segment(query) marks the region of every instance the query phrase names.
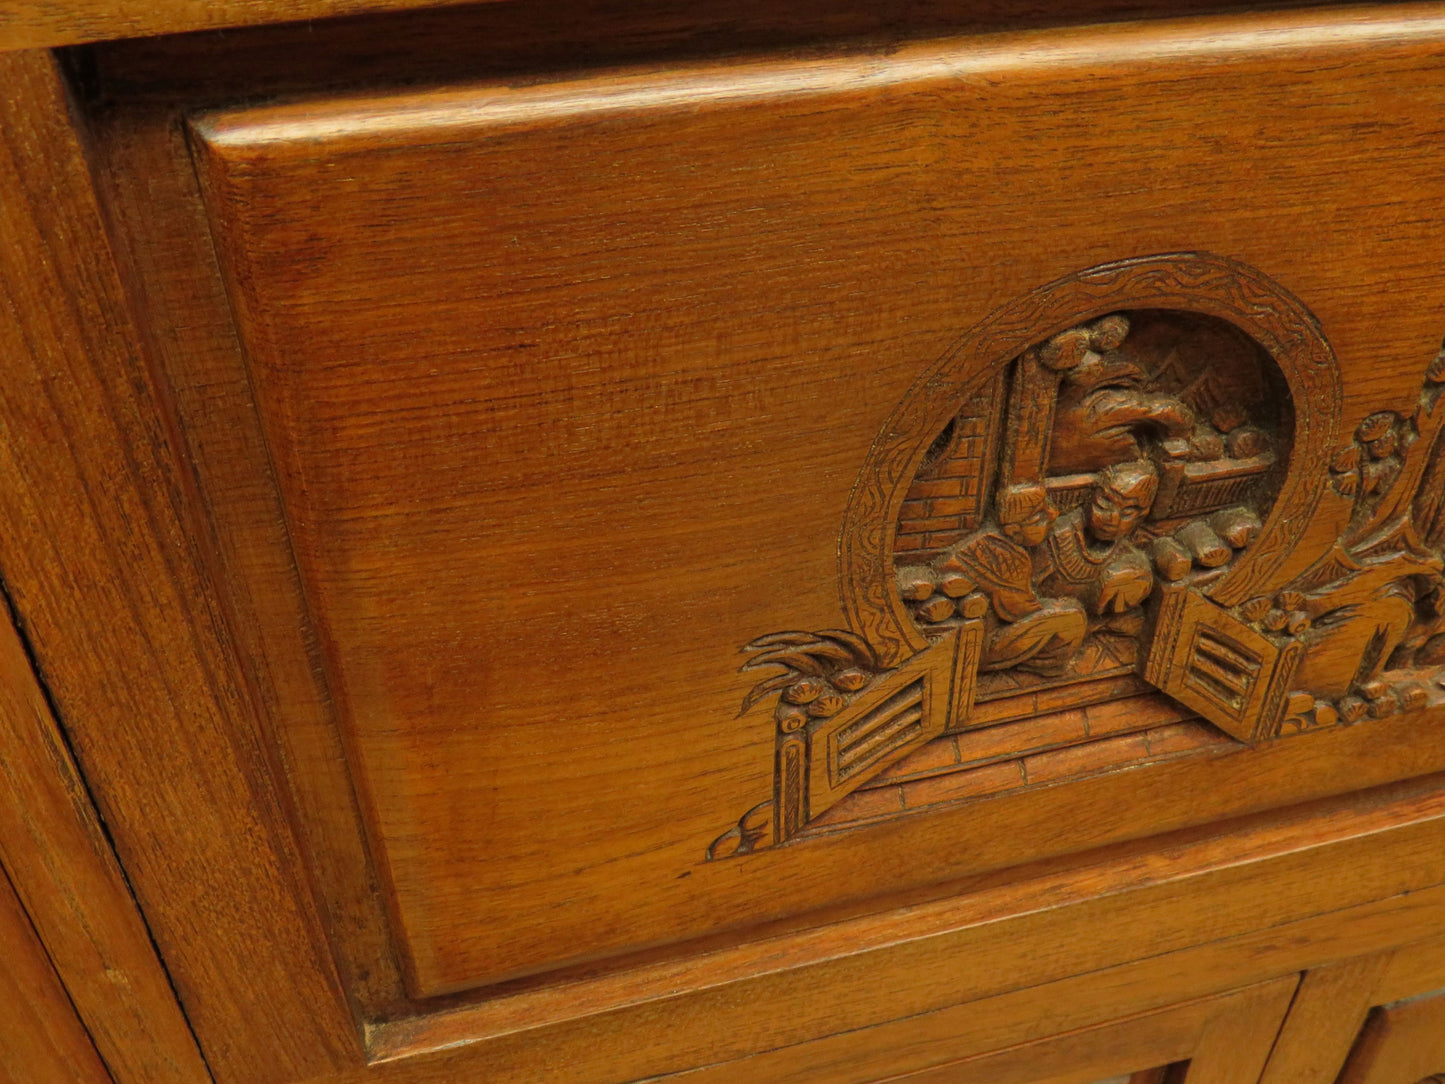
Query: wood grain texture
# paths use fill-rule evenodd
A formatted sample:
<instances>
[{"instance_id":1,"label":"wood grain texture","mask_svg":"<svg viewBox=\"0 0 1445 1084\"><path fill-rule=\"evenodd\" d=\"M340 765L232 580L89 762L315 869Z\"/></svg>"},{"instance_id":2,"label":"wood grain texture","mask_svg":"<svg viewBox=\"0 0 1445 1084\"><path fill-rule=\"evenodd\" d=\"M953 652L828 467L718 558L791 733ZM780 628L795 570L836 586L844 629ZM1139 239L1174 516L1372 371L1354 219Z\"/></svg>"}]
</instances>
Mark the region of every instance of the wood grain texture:
<instances>
[{"instance_id":1,"label":"wood grain texture","mask_svg":"<svg viewBox=\"0 0 1445 1084\"><path fill-rule=\"evenodd\" d=\"M172 106L112 110L95 119L95 153L101 165L100 181L126 284L141 319L139 331L179 417L178 440L206 487L225 491L234 499L196 502L211 528L197 534L214 565L218 582L243 582L250 589L221 593L268 732L286 775L299 784L287 789L305 849L305 869L317 890L351 998L366 1017L393 1012L403 997L401 978L365 838L345 750L297 578L287 528L210 240L185 137Z\"/></svg>"},{"instance_id":2,"label":"wood grain texture","mask_svg":"<svg viewBox=\"0 0 1445 1084\"><path fill-rule=\"evenodd\" d=\"M1377 1003L1376 988L1393 955L1388 953L1348 960L1306 972L1261 1079L1261 1084L1333 1084L1372 1005Z\"/></svg>"},{"instance_id":3,"label":"wood grain texture","mask_svg":"<svg viewBox=\"0 0 1445 1084\"><path fill-rule=\"evenodd\" d=\"M1172 13L1192 7L1217 10L1223 5L1181 0L1166 5L1158 0L1077 0L1048 4L1027 0L993 0L971 3L959 9L915 0L883 12L868 3L793 3L770 14L759 27L756 11L751 25L737 3L700 20L696 11L648 0L579 5L568 0L558 11L530 5L524 15L502 20L529 28L529 36L555 34L554 19L578 24L581 48L598 44L597 24L622 24L646 29L654 47L690 23L726 42L730 35L753 41L765 33L774 41L780 32L823 23L832 35L896 32L899 25L928 26L1001 23L1016 24L1107 18L1118 19ZM218 4L194 0L166 0L137 7L112 0L6 0L0 7L0 50L49 47L148 35L169 35L219 28L332 19L344 34L350 25L375 34L376 20L341 18L366 13L408 12L457 6L454 0L224 0ZM1303 0L1283 0L1298 5Z\"/></svg>"},{"instance_id":4,"label":"wood grain texture","mask_svg":"<svg viewBox=\"0 0 1445 1084\"><path fill-rule=\"evenodd\" d=\"M1282 992L1286 1001L1293 980L1268 984L1265 1000L1256 991L1218 998L1112 1024L1077 1030L1061 1037L1013 1045L1008 1049L981 1055L895 1078L917 1084L1095 1084L1099 1075L1129 1065L1176 1062L1216 1054L1220 1041L1209 1033L1222 1013L1228 1021L1238 1021L1238 1008L1255 1011L1266 1023ZM1251 1069L1257 1072L1257 1052L1247 1047L1230 1052L1239 1081L1248 1080ZM1212 1079L1191 1066L1186 1079Z\"/></svg>"},{"instance_id":5,"label":"wood grain texture","mask_svg":"<svg viewBox=\"0 0 1445 1084\"><path fill-rule=\"evenodd\" d=\"M209 42L137 48L131 55L191 57L146 87L101 82L92 120L123 280L155 373L105 353L132 381L118 416L169 421L148 500L109 496L148 523L179 587L159 601L190 616L190 658L212 666L208 755L170 753L164 769L189 774L213 757L230 776L199 808L248 811L247 846L220 855L242 900L282 899L277 916L212 914L211 928L258 953L283 998L264 1019L232 988L238 950L204 945L171 904L145 893L223 1079L256 1080L259 1045L310 998L319 1036L286 1032L272 1080L628 1079L698 1067L721 1079L869 1079L998 1050L1021 1020L1056 1035L1264 981L1274 992L1250 1013L1200 1025L1199 1079L1245 1080L1225 1041L1266 1054L1294 971L1396 946L1445 914L1437 780L1226 825L1198 825L1445 768L1445 742L1427 714L1403 714L1212 762L1166 765L862 828L703 870L719 807L768 784L772 736L739 728L733 650L785 612L831 627L838 510L883 417L967 320L1053 276L1130 252L1169 251L1192 239L1274 268L1317 310L1346 361L1345 431L1378 409L1409 411L1440 330L1429 275L1441 238L1430 166L1442 9L1428 6L1057 33L684 65L389 93L404 64L375 63L372 91L253 110L229 107L296 78L249 37L201 73ZM148 838L118 776L137 753L76 742L129 831L195 857L202 847L167 814ZM362 1067L304 911L310 881L374 1064ZM41 641L78 714L93 671L68 659L54 618ZM199 107L208 201L198 198L180 124ZM571 961L573 965L433 1002L414 997ZM1056 856L1189 826L1189 834L1079 858ZM346 29L315 78L345 80ZM89 434L79 462L120 461ZM1240 171L1259 180L1258 206L1239 201Z\"/></svg>"},{"instance_id":6,"label":"wood grain texture","mask_svg":"<svg viewBox=\"0 0 1445 1084\"><path fill-rule=\"evenodd\" d=\"M6 0L0 7L0 50L14 50L52 47L89 41L265 23L333 17L359 13L427 7L426 0L222 0L169 0L137 6L104 0L68 0L64 4L44 0ZM432 0L432 6L443 6L452 0Z\"/></svg>"},{"instance_id":7,"label":"wood grain texture","mask_svg":"<svg viewBox=\"0 0 1445 1084\"><path fill-rule=\"evenodd\" d=\"M6 437L0 457L0 503L7 527L0 542L0 568L98 805L214 1071L231 1079L262 1081L313 1075L356 1058L356 1046L254 731L249 703L191 543L161 412L153 402L78 141L50 55L16 52L0 57L0 78L8 89L0 108L0 200L4 241L0 248L0 345L7 373L0 399Z\"/></svg>"},{"instance_id":8,"label":"wood grain texture","mask_svg":"<svg viewBox=\"0 0 1445 1084\"><path fill-rule=\"evenodd\" d=\"M970 1013L950 1006L1029 989L1147 957L1132 993L1101 1008L1105 1014L1147 1010L1392 946L1439 920L1445 889L1412 890L1437 878L1438 799L1405 798L1368 809L1337 807L1273 826L1133 853L1011 884L952 888L948 895L695 956L682 964L661 963L613 978L627 996L587 980L377 1025L370 1031L375 1075L384 1080L441 1082L462 1073L484 1073L491 1079L525 1078L564 1066L581 1079L639 1077L774 1051L757 1064L798 1071L811 1064L868 1064L869 1051L912 1049L919 1069L940 1059L928 1051L964 1032ZM1019 993L1019 998L1064 1027L1094 1021L1092 1002ZM680 1014L690 1022L682 1033L671 1025ZM840 991L840 997L813 997L821 990Z\"/></svg>"},{"instance_id":9,"label":"wood grain texture","mask_svg":"<svg viewBox=\"0 0 1445 1084\"><path fill-rule=\"evenodd\" d=\"M1445 989L1445 938L1433 937L1403 946L1397 951L1389 955L1386 965L1375 986L1376 1003L1383 1004L1406 1000L1437 989Z\"/></svg>"},{"instance_id":10,"label":"wood grain texture","mask_svg":"<svg viewBox=\"0 0 1445 1084\"><path fill-rule=\"evenodd\" d=\"M1243 991L1190 1000L1143 1013L1128 1011L1159 997L1159 969L1152 965L1126 965L909 1019L663 1078L691 1084L710 1084L742 1079L791 1084L856 1084L877 1079L989 1082L1022 1079L1032 1084L1095 1083L1099 1077L1139 1066L1162 1066L1192 1058L1207 1059L1238 1073L1237 1079L1253 1080L1261 1065L1261 1052L1251 1040L1258 1029L1276 1029L1297 977L1286 976ZM1157 1084L1163 1077L1142 1069L1127 1084ZM1231 1045L1230 1030L1236 1030L1239 1041ZM1203 1080L1214 1070L1202 1065Z\"/></svg>"},{"instance_id":11,"label":"wood grain texture","mask_svg":"<svg viewBox=\"0 0 1445 1084\"><path fill-rule=\"evenodd\" d=\"M0 1002L6 1009L0 1016L0 1081L4 1084L100 1084L111 1080L51 963L4 871L0 869L0 944L5 949L0 956Z\"/></svg>"},{"instance_id":12,"label":"wood grain texture","mask_svg":"<svg viewBox=\"0 0 1445 1084\"><path fill-rule=\"evenodd\" d=\"M1445 997L1437 995L1375 1009L1361 1033L1359 1040L1339 1078L1339 1084L1435 1084L1445 1072Z\"/></svg>"},{"instance_id":13,"label":"wood grain texture","mask_svg":"<svg viewBox=\"0 0 1445 1084\"><path fill-rule=\"evenodd\" d=\"M79 773L34 676L18 635L9 621L0 621L0 794L0 857L76 1008L117 1084L168 1084L211 1079Z\"/></svg>"},{"instance_id":14,"label":"wood grain texture","mask_svg":"<svg viewBox=\"0 0 1445 1084\"><path fill-rule=\"evenodd\" d=\"M1297 977L1291 976L1240 993L1219 1006L1206 1024L1183 1078L1186 1084L1256 1084L1298 983Z\"/></svg>"},{"instance_id":15,"label":"wood grain texture","mask_svg":"<svg viewBox=\"0 0 1445 1084\"><path fill-rule=\"evenodd\" d=\"M366 94L208 113L195 122L204 181L303 589L416 993L436 993L801 913L811 907L1065 849L1358 785L1434 767L1436 737L1410 723L1190 766L1161 766L1063 798L1029 798L1039 848L980 813L843 834L735 872L696 865L717 831L768 794L775 748L768 720L732 722L742 690L723 662L759 631L837 627L837 519L883 419L968 321L1071 271L1127 255L1204 248L1273 272L1316 313L1342 360L1344 426L1390 402L1410 407L1440 336L1431 269L1438 246L1438 116L1441 10L1436 7L1174 23L913 44L892 53L758 59L449 89ZM1304 541L1329 546L1350 510L1341 500ZM1359 251L1359 222L1380 190L1395 200ZM1186 810L1159 790L1165 780L1200 798ZM1257 180L1248 202L1237 197L1241 171ZM1416 760L1393 768L1379 741ZM566 742L549 740L551 720L566 720ZM970 843L941 855L938 834Z\"/></svg>"},{"instance_id":16,"label":"wood grain texture","mask_svg":"<svg viewBox=\"0 0 1445 1084\"><path fill-rule=\"evenodd\" d=\"M205 246L203 211L185 198L184 147L178 144L173 112L159 108L106 114L98 135L107 166L107 186L134 271L129 277L149 335L178 399L190 458L216 491L246 495L242 500L209 502L227 574L263 588L233 596L241 603L278 607L262 631L242 610L236 626L243 641L274 648L269 679L288 705L284 726L275 727L289 773L300 776L302 811L313 828L310 870L340 906L333 913L333 934L352 957L350 986L372 1021L372 1050L396 1062L387 1072L401 1073L417 1051L525 1028L549 1028L577 1014L590 1016L655 999L681 987L711 984L741 974L717 946L704 947L693 961L672 955L642 968L620 966L601 976L575 974L496 993L479 1005L406 1011L401 989L383 980L392 960L364 870L345 881L345 853L357 854L356 814L349 811L350 787L334 737L328 738L325 693L316 689L295 614L303 612L289 582L285 533L268 480L269 469L216 273ZM916 852L926 864L957 857L953 848L941 853L936 839L973 831L983 849L971 858L1003 865L1030 845L1071 846L1122 810L1157 814L1219 816L1232 794L1308 794L1308 781L1350 771L1356 783L1401 774L1428 770L1432 752L1410 748L1410 732L1367 723L1273 760L1260 775L1237 776L1237 765L1221 769L1204 780L1175 773L1144 785L1122 778L1084 798L1061 801L1058 793L995 813L977 810L918 827ZM475 1047L476 1064L505 1075L509 1064L525 1075L542 1064L502 1043ZM899 863L889 876L949 876L943 867ZM745 969L774 956L772 941L737 957ZM588 1042L607 1042L605 1029L571 1050L600 1074L604 1063L581 1056ZM1198 793L1195 804L1183 809L1177 797L1184 787ZM847 944L849 934L817 941L818 946ZM874 840L867 851L883 855L893 845ZM412 1071L434 1073L429 1055ZM254 527L268 523L270 549ZM1135 830L1128 819L1115 822L1119 832ZM1396 740L1383 749L1375 737L1388 734ZM844 870L854 861L843 855L835 869Z\"/></svg>"}]
</instances>

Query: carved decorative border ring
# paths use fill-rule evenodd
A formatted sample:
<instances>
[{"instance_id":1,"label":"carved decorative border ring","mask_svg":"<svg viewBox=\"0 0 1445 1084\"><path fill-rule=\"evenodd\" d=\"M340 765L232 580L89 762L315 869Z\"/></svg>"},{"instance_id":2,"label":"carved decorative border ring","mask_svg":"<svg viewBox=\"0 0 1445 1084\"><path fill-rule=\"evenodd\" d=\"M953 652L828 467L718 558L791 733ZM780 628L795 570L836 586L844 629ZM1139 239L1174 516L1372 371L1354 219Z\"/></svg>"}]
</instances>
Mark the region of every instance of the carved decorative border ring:
<instances>
[{"instance_id":1,"label":"carved decorative border ring","mask_svg":"<svg viewBox=\"0 0 1445 1084\"><path fill-rule=\"evenodd\" d=\"M1248 557L1210 586L1209 596L1229 607L1258 592L1288 554L1296 526L1310 515L1325 489L1326 472L1311 465L1326 463L1335 447L1342 397L1337 362L1316 318L1300 301L1263 273L1240 262L1206 253L1175 253L1111 262L1062 278L996 310L968 332L908 390L874 442L851 493L842 528L839 552L842 601L851 627L870 643L883 666L895 666L928 645L907 614L893 575L893 534L905 494L931 442L970 396L1027 347L1069 327L1121 309L1172 309L1214 316L1230 322L1263 346L1281 371L1295 405L1293 444L1282 488Z\"/></svg>"}]
</instances>

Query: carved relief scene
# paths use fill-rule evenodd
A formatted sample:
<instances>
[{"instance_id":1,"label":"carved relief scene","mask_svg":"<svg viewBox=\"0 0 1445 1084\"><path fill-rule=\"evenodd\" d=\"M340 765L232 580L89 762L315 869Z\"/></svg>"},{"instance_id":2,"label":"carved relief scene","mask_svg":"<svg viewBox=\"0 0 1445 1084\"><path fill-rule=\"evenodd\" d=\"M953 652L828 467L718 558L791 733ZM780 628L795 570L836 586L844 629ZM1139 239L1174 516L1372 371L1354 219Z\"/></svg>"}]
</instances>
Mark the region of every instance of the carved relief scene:
<instances>
[{"instance_id":1,"label":"carved relief scene","mask_svg":"<svg viewBox=\"0 0 1445 1084\"><path fill-rule=\"evenodd\" d=\"M1418 710L1445 700L1445 407L1445 349L1428 365L1417 402L1369 412L1340 443L1338 365L1313 316L1258 272L1202 254L1110 264L1056 284L1018 303L1009 318L1026 324L1071 290L1129 290L1133 280L1162 301L1193 290L1201 311L1167 305L1118 306L1017 345L979 379L957 378L953 410L927 414L922 396L941 388L960 357L984 355L1008 335L984 324L915 385L874 446L845 521L841 555L847 628L771 633L744 645L743 673L756 680L742 703L743 716L771 706L777 731L774 791L711 846L714 859L961 801L1004 794L1179 757L1230 754L1293 734ZM910 428L936 417L905 458Z\"/></svg>"},{"instance_id":2,"label":"carved relief scene","mask_svg":"<svg viewBox=\"0 0 1445 1084\"><path fill-rule=\"evenodd\" d=\"M1179 312L1118 312L1061 333L1029 349L968 404L936 441L905 499L893 546L899 591L920 631L931 640L972 617L982 619L984 634L976 701L985 702L1028 688L1133 673L1139 667L1148 603L1163 583L1204 583L1222 573L1256 539L1278 487L1292 426L1287 393L1258 345L1222 321Z\"/></svg>"}]
</instances>

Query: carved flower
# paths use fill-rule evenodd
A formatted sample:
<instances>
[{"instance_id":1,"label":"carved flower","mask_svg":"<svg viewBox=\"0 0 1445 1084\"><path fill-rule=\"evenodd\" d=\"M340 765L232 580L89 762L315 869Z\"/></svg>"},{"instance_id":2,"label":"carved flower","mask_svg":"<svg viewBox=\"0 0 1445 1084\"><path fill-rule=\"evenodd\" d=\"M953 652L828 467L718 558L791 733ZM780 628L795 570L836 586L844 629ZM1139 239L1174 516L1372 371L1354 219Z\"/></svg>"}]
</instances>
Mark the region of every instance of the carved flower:
<instances>
[{"instance_id":1,"label":"carved flower","mask_svg":"<svg viewBox=\"0 0 1445 1084\"><path fill-rule=\"evenodd\" d=\"M1380 439L1392 431L1398 416L1392 411L1380 411L1367 416L1360 424L1356 432L1356 440L1362 443L1366 443Z\"/></svg>"},{"instance_id":2,"label":"carved flower","mask_svg":"<svg viewBox=\"0 0 1445 1084\"><path fill-rule=\"evenodd\" d=\"M1246 601L1241 607L1241 612L1246 619L1252 622L1259 622L1270 612L1271 602L1267 597L1259 596Z\"/></svg>"},{"instance_id":3,"label":"carved flower","mask_svg":"<svg viewBox=\"0 0 1445 1084\"><path fill-rule=\"evenodd\" d=\"M848 700L839 694L825 694L812 702L807 709L809 715L820 718L826 718L836 714L847 706Z\"/></svg>"},{"instance_id":4,"label":"carved flower","mask_svg":"<svg viewBox=\"0 0 1445 1084\"><path fill-rule=\"evenodd\" d=\"M800 705L807 704L817 699L824 692L824 685L819 681L808 678L803 678L794 682L784 689L782 693L782 699L791 704Z\"/></svg>"}]
</instances>

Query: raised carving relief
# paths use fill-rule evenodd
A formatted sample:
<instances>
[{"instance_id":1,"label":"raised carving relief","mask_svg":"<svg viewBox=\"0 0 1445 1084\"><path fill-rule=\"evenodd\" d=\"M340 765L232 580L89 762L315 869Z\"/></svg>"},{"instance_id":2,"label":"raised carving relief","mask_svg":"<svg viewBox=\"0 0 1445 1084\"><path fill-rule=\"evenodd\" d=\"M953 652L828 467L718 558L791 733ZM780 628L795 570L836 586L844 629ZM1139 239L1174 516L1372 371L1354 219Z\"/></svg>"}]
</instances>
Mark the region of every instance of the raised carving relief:
<instances>
[{"instance_id":1,"label":"raised carving relief","mask_svg":"<svg viewBox=\"0 0 1445 1084\"><path fill-rule=\"evenodd\" d=\"M1388 410L1371 413L1356 428L1353 441L1339 450L1328 465L1331 491L1352 503L1349 523L1343 534L1298 575L1276 592L1255 597L1229 612L1282 654L1294 656L1284 708L1266 713L1256 724L1258 737L1424 708L1440 695L1439 676L1445 660L1445 463L1441 457L1445 410L1439 403L1445 386L1445 347L1425 371L1424 386L1413 410L1403 414Z\"/></svg>"},{"instance_id":2,"label":"raised carving relief","mask_svg":"<svg viewBox=\"0 0 1445 1084\"><path fill-rule=\"evenodd\" d=\"M1445 663L1445 464L1440 463L1442 349L1412 410L1371 413L1342 449L1336 437L1340 396L1336 362L1312 315L1253 268L1201 254L1128 260L1071 276L995 313L919 380L883 428L843 517L840 586L848 629L770 634L746 644L743 669L761 676L742 706L771 705L777 729L774 793L713 844L709 858L741 853L793 839L836 802L937 736L996 724L1017 701L1040 704L1119 681L1123 696L1152 684L1239 741L1249 742L1424 706ZM1351 502L1349 526L1323 553L1302 553L1297 545L1324 502Z\"/></svg>"}]
</instances>

